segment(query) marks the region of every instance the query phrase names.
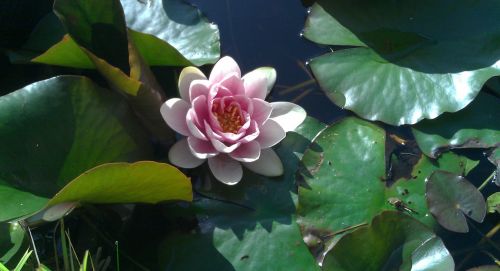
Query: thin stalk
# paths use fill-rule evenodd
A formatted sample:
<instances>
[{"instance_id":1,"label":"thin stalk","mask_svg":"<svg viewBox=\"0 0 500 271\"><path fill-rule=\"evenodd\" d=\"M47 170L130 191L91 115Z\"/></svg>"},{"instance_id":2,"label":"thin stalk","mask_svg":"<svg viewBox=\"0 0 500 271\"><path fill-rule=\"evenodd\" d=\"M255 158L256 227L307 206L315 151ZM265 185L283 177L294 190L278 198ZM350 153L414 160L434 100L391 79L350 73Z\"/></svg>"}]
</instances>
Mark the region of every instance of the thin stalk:
<instances>
[{"instance_id":1,"label":"thin stalk","mask_svg":"<svg viewBox=\"0 0 500 271\"><path fill-rule=\"evenodd\" d=\"M74 266L73 258L73 254L79 266L80 264L81 266L80 260L79 262L78 256L75 249L73 245L68 231L66 231L66 234L69 245L70 248L72 253L70 258L71 260L71 265Z\"/></svg>"},{"instance_id":2,"label":"thin stalk","mask_svg":"<svg viewBox=\"0 0 500 271\"><path fill-rule=\"evenodd\" d=\"M492 246L498 251L500 251L496 244L489 239L494 236L500 229L500 223L499 223L494 227L485 235L483 235L472 223L470 224L482 237L482 239L478 242L477 246L479 246L485 243L486 242ZM461 270L461 269L466 262L468 262L474 253L474 251L472 251L464 257L462 261L460 263L457 268L457 270Z\"/></svg>"},{"instance_id":3,"label":"thin stalk","mask_svg":"<svg viewBox=\"0 0 500 271\"><path fill-rule=\"evenodd\" d=\"M82 216L82 217L85 222L94 232L98 234L101 239L109 246L112 247L114 246L112 241L111 241L101 232L99 230L86 216ZM130 256L124 252L122 251L120 252L119 252L122 256L135 265L141 270L145 271L149 271L149 269L144 266L136 261Z\"/></svg>"},{"instance_id":4,"label":"thin stalk","mask_svg":"<svg viewBox=\"0 0 500 271\"><path fill-rule=\"evenodd\" d=\"M116 253L116 259L117 271L120 271L120 266L119 251L119 242L117 241L115 241Z\"/></svg>"},{"instance_id":5,"label":"thin stalk","mask_svg":"<svg viewBox=\"0 0 500 271\"><path fill-rule=\"evenodd\" d=\"M54 257L56 265L56 270L58 271L60 270L59 261L57 250L56 234L55 233L52 239L53 246L54 252ZM57 231L57 229L60 225L60 221L58 221L55 226L54 229L54 233L58 232Z\"/></svg>"},{"instance_id":6,"label":"thin stalk","mask_svg":"<svg viewBox=\"0 0 500 271\"><path fill-rule=\"evenodd\" d=\"M493 173L479 186L478 190L481 191L489 182L493 177L494 176L496 172L494 170Z\"/></svg>"},{"instance_id":7,"label":"thin stalk","mask_svg":"<svg viewBox=\"0 0 500 271\"><path fill-rule=\"evenodd\" d=\"M69 257L68 252L68 247L66 238L65 231L64 219L60 219L60 230L61 244L63 256L64 270L71 270L70 267Z\"/></svg>"}]
</instances>

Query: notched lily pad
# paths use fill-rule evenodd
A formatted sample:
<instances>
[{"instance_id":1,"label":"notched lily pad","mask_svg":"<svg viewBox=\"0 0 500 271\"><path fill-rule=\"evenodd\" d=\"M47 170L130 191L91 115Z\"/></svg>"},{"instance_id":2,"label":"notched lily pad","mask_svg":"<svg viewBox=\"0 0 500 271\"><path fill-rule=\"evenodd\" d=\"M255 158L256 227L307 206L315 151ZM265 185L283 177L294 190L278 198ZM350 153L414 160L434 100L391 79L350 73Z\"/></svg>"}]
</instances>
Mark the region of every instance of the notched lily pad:
<instances>
[{"instance_id":1,"label":"notched lily pad","mask_svg":"<svg viewBox=\"0 0 500 271\"><path fill-rule=\"evenodd\" d=\"M449 172L439 170L434 172L426 181L426 196L429 209L440 225L449 230L463 233L468 232L468 227L465 215L480 223L483 221L487 211L485 200L482 194L467 180L463 177Z\"/></svg>"},{"instance_id":2,"label":"notched lily pad","mask_svg":"<svg viewBox=\"0 0 500 271\"><path fill-rule=\"evenodd\" d=\"M483 1L474 5L475 12L471 12L471 1L455 1L453 11L449 11L449 5L442 1L419 1L411 5L403 5L399 2L366 0L353 2L348 0L333 1L319 0L312 8L307 20L304 36L314 42L336 46L352 46L357 47L336 51L316 58L311 61L311 68L320 85L334 103L341 107L351 110L365 119L382 121L394 125L413 124L423 119L433 119L445 112L455 112L467 106L476 96L485 82L490 78L500 74L500 51L498 46L499 28L491 22L496 20L500 7L498 3ZM480 33L474 29L483 29Z\"/></svg>"},{"instance_id":3,"label":"notched lily pad","mask_svg":"<svg viewBox=\"0 0 500 271\"><path fill-rule=\"evenodd\" d=\"M386 211L375 217L371 223L343 236L338 242L327 254L323 263L323 270L342 270L346 271L369 270L437 270L443 271L454 270L454 264L453 259L441 240L429 228L408 216L394 211Z\"/></svg>"},{"instance_id":4,"label":"notched lily pad","mask_svg":"<svg viewBox=\"0 0 500 271\"><path fill-rule=\"evenodd\" d=\"M326 237L330 237L347 232L369 222L375 216L385 210L395 210L410 215L421 222L429 226L434 226L435 222L427 207L425 197L425 178L435 170L444 169L462 175L467 169L467 159L452 153L446 153L436 163L424 155L411 153L410 157L417 156L416 164L411 167L409 172L403 176L388 177L388 172L386 164L386 134L383 129L369 122L353 117L348 117L337 123L333 124L320 133L304 153L296 178L300 184L299 189L298 222L304 237L312 236L325 243ZM394 156L395 162L406 165L403 160L408 153Z\"/></svg>"},{"instance_id":5,"label":"notched lily pad","mask_svg":"<svg viewBox=\"0 0 500 271\"><path fill-rule=\"evenodd\" d=\"M446 113L433 120L424 120L412 127L412 130L418 145L424 153L430 157L436 158L443 152L450 149L463 148L498 148L500 145L500 115L500 99L488 93L481 92L473 102L464 109L455 113ZM491 157L492 163L498 162L494 154Z\"/></svg>"}]
</instances>

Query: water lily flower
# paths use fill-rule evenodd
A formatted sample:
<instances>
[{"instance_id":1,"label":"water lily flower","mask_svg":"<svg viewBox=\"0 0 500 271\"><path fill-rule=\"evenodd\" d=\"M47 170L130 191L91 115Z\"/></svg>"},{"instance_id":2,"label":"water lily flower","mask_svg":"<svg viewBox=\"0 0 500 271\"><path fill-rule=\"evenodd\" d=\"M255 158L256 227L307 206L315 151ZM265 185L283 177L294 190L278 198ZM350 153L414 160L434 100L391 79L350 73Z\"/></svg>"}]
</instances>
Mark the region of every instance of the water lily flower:
<instances>
[{"instance_id":1,"label":"water lily flower","mask_svg":"<svg viewBox=\"0 0 500 271\"><path fill-rule=\"evenodd\" d=\"M265 67L259 68L241 77L241 72L237 63L230 57L226 56L220 59L215 65L208 79L197 67L188 67L182 70L179 79L178 85L181 98L173 98L166 101L160 109L162 115L168 125L177 132L186 137L173 145L169 152L169 159L174 165L184 168L193 168L199 166L206 160L213 175L220 181L229 185L234 185L240 181L243 174L242 165L252 171L265 176L279 176L283 174L283 166L281 160L271 147L284 139L286 132L295 129L306 118L306 112L298 105L287 102L280 102L268 103L265 99L275 82L277 74L273 68Z\"/></svg>"}]
</instances>

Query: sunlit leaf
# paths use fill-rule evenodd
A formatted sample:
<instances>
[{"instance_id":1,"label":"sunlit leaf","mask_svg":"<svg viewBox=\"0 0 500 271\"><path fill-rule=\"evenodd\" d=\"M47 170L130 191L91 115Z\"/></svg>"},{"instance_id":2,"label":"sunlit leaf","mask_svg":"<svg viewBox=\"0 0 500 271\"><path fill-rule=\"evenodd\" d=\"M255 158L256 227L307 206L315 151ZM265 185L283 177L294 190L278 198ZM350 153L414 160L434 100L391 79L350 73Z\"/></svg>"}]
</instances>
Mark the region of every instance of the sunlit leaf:
<instances>
[{"instance_id":1,"label":"sunlit leaf","mask_svg":"<svg viewBox=\"0 0 500 271\"><path fill-rule=\"evenodd\" d=\"M426 182L426 196L429 209L440 225L449 230L457 232L468 232L468 227L465 215L478 222L482 222L486 214L486 205L485 200L481 193L468 181L465 178L452 173L440 170L433 173Z\"/></svg>"},{"instance_id":2,"label":"sunlit leaf","mask_svg":"<svg viewBox=\"0 0 500 271\"><path fill-rule=\"evenodd\" d=\"M2 204L5 208L0 208L0 220L7 220L32 213L44 205L47 199L51 197L71 180L87 170L106 162L143 160L150 157L151 147L143 129L137 122L127 103L118 95L96 85L86 78L75 76L61 76L32 84L0 98L0 139L4 144L0 153L0 193L4 193L9 201Z\"/></svg>"},{"instance_id":3,"label":"sunlit leaf","mask_svg":"<svg viewBox=\"0 0 500 271\"><path fill-rule=\"evenodd\" d=\"M409 215L429 226L434 226L435 222L427 207L425 196L425 178L437 169L444 169L461 174L465 171L467 159L451 153L446 153L436 162L420 154L405 153L400 157L393 158L390 166L386 165L386 144L386 134L384 130L376 125L354 117L350 117L332 125L320 133L305 152L303 158L298 178L304 182L299 188L298 222L301 226L303 236L316 236L319 240L327 239L371 221L376 215L385 210L396 210ZM391 171L385 172L391 167L395 167L398 163L402 163L409 171L399 176L390 176ZM414 159L415 164L406 164L407 159Z\"/></svg>"},{"instance_id":4,"label":"sunlit leaf","mask_svg":"<svg viewBox=\"0 0 500 271\"><path fill-rule=\"evenodd\" d=\"M483 84L490 78L500 74L500 50L499 43L500 31L496 24L492 24L500 10L500 4L496 2L484 1L473 4L469 1L455 1L451 11L448 2L424 0L416 3L366 0L353 2L348 0L336 1L320 0L313 6L307 21L304 36L315 42L331 45L344 45L358 47L332 52L314 59L310 62L311 68L320 85L334 103L343 108L351 110L365 119L382 121L394 125L413 124L425 118L432 119L445 112L455 112L467 106L479 92ZM478 12L470 12L471 8Z\"/></svg>"}]
</instances>

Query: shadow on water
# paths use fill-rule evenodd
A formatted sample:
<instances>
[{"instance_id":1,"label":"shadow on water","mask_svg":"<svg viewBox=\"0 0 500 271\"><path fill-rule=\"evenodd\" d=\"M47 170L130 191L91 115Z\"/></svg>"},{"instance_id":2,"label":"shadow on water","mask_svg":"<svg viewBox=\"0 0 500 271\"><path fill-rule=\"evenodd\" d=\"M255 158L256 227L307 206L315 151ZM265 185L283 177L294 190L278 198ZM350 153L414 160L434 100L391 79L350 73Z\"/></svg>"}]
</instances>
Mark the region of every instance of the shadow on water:
<instances>
[{"instance_id":1,"label":"shadow on water","mask_svg":"<svg viewBox=\"0 0 500 271\"><path fill-rule=\"evenodd\" d=\"M500 59L500 49L497 45L500 40L500 25L498 21L499 7L495 2L481 1L480 7L473 8L467 3L467 9L454 1L423 1L427 3L408 1L371 1L367 0L357 1L342 0L340 1L319 1L324 9L330 14L342 25L351 31L365 44L386 60L400 66L427 73L453 73L478 69L491 66Z\"/></svg>"}]
</instances>

